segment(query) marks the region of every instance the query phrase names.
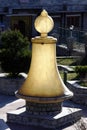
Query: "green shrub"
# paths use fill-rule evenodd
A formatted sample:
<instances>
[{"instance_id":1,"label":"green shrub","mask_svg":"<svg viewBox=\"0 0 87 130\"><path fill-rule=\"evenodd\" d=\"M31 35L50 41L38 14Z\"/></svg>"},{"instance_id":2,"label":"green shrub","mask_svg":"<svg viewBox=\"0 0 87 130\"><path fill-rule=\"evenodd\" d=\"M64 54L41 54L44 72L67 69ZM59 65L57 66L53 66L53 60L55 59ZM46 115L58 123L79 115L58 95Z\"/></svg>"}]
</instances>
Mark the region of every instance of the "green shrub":
<instances>
[{"instance_id":1,"label":"green shrub","mask_svg":"<svg viewBox=\"0 0 87 130\"><path fill-rule=\"evenodd\" d=\"M87 65L83 66L76 66L75 69L76 72L80 78L84 78L86 76L87 72Z\"/></svg>"},{"instance_id":2,"label":"green shrub","mask_svg":"<svg viewBox=\"0 0 87 130\"><path fill-rule=\"evenodd\" d=\"M82 80L84 81L80 81L79 84L82 86L87 87L87 80Z\"/></svg>"},{"instance_id":3,"label":"green shrub","mask_svg":"<svg viewBox=\"0 0 87 130\"><path fill-rule=\"evenodd\" d=\"M9 73L13 76L17 76L20 72L27 72L29 68L31 59L31 52L29 48L29 43L28 38L24 37L20 32L16 30L15 31L9 30L11 31L6 31L1 34L2 49L1 47L0 52L0 58L1 66L4 71Z\"/></svg>"},{"instance_id":4,"label":"green shrub","mask_svg":"<svg viewBox=\"0 0 87 130\"><path fill-rule=\"evenodd\" d=\"M87 53L82 59L80 63L80 65L85 66L83 65L87 65Z\"/></svg>"}]
</instances>

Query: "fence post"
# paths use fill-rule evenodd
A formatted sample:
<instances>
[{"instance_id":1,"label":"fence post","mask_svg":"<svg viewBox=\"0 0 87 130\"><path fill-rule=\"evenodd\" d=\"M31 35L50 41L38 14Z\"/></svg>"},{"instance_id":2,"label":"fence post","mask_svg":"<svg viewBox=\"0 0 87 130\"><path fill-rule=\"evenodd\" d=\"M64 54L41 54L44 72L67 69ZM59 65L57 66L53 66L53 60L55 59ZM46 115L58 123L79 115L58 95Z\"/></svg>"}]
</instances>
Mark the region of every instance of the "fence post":
<instances>
[{"instance_id":1,"label":"fence post","mask_svg":"<svg viewBox=\"0 0 87 130\"><path fill-rule=\"evenodd\" d=\"M66 86L67 78L67 71L64 71L64 83Z\"/></svg>"}]
</instances>

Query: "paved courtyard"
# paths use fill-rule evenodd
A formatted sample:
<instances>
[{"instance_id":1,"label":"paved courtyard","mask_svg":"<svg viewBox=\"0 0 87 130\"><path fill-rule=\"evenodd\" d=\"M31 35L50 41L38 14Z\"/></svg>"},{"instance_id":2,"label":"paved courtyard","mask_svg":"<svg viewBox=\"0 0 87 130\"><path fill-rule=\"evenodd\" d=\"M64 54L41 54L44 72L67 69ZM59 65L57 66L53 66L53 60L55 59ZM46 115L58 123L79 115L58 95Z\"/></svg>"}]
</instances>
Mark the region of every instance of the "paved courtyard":
<instances>
[{"instance_id":1,"label":"paved courtyard","mask_svg":"<svg viewBox=\"0 0 87 130\"><path fill-rule=\"evenodd\" d=\"M25 101L21 99L19 99L14 96L8 96L0 94L0 130L26 130L24 129L29 130L51 130L47 128L43 128L39 126L40 127L32 126L27 126L21 125L10 123L8 123L6 124L7 119L6 114L6 113L20 108L24 106L25 106ZM78 108L82 109L82 116L81 120L80 120L77 122L73 124L72 122L71 125L64 126L63 128L59 128L55 130L87 130L87 107L85 106L76 104L70 101L65 101L63 105L67 107L73 107L74 109Z\"/></svg>"}]
</instances>

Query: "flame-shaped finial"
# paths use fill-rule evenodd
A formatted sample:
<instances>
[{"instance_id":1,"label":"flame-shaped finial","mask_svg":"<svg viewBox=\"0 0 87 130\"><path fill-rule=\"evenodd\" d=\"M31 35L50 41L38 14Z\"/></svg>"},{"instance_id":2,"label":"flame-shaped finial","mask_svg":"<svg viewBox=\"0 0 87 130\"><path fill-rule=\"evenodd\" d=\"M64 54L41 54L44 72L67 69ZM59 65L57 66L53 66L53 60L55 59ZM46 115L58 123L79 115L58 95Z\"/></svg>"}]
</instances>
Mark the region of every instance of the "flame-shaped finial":
<instances>
[{"instance_id":1,"label":"flame-shaped finial","mask_svg":"<svg viewBox=\"0 0 87 130\"><path fill-rule=\"evenodd\" d=\"M46 10L43 10L40 15L40 16L37 17L35 21L35 28L40 34L41 32L41 37L46 37L49 32L53 29L54 25L53 19L49 16Z\"/></svg>"}]
</instances>

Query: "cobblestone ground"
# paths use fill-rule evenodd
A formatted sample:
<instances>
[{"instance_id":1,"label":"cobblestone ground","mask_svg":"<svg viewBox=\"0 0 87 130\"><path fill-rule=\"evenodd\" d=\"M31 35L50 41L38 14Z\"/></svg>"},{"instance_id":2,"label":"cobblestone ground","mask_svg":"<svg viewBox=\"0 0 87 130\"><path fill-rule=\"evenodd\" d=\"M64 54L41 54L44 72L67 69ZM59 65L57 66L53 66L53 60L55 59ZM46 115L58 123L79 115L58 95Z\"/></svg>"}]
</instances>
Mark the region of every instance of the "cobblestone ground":
<instances>
[{"instance_id":1,"label":"cobblestone ground","mask_svg":"<svg viewBox=\"0 0 87 130\"><path fill-rule=\"evenodd\" d=\"M0 119L2 119L6 122L7 120L6 113L20 108L24 106L25 106L25 101L21 99L18 99L14 96L9 96L1 95L0 93ZM55 130L87 130L87 108L86 106L82 106L77 104L74 104L74 103L70 101L66 101L65 103L64 101L64 106L71 107L76 108L74 109L78 108L82 109L82 117L78 122L74 123L72 122L70 126L69 125L65 126L64 127L59 129L59 128ZM51 130L49 129L46 128L46 129L39 127L35 127L29 126L31 127L20 125L22 126L15 124L7 124L10 126L11 130L19 130L19 129L23 130L27 129L25 130Z\"/></svg>"}]
</instances>

